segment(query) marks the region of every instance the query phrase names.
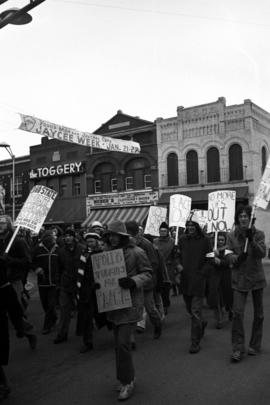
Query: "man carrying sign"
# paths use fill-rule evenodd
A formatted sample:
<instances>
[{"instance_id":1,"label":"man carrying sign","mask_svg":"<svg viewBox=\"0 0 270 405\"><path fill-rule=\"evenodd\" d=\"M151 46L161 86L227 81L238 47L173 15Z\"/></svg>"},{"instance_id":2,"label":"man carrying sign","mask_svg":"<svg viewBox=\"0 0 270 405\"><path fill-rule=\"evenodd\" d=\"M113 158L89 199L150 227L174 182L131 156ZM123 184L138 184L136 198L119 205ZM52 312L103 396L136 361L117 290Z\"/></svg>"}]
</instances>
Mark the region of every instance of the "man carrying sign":
<instances>
[{"instance_id":1,"label":"man carrying sign","mask_svg":"<svg viewBox=\"0 0 270 405\"><path fill-rule=\"evenodd\" d=\"M143 311L144 300L143 291L143 287L151 278L152 269L149 261L144 251L131 242L124 223L117 220L108 225L106 236L109 250L119 249L123 249L126 267L127 277L119 278L119 284L121 288L130 290L132 302L132 307L119 309L107 313L107 318L113 325L114 336L115 340L116 362L117 378L120 382L119 390L120 392L118 400L126 400L132 395L134 387L135 372L132 358L131 345L131 334L137 322L141 320Z\"/></svg>"}]
</instances>

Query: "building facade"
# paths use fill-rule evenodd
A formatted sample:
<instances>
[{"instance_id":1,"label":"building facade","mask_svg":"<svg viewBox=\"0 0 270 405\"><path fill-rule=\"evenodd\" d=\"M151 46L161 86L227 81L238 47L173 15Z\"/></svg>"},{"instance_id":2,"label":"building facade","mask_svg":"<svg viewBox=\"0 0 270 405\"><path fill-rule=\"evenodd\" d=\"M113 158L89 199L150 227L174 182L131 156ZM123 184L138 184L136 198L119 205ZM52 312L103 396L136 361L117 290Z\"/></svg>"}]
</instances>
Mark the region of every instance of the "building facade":
<instances>
[{"instance_id":1,"label":"building facade","mask_svg":"<svg viewBox=\"0 0 270 405\"><path fill-rule=\"evenodd\" d=\"M209 192L222 189L236 190L237 203L251 203L256 192L269 155L270 143L270 114L256 105L250 100L244 100L244 104L227 106L225 98L220 96L217 101L207 104L187 108L177 107L177 117L165 119L157 119L157 129L160 205L168 206L170 195L177 193L184 194L192 197L192 208L207 209L208 196ZM257 215L258 219L265 216L258 210ZM259 224L263 226L264 219Z\"/></svg>"}]
</instances>

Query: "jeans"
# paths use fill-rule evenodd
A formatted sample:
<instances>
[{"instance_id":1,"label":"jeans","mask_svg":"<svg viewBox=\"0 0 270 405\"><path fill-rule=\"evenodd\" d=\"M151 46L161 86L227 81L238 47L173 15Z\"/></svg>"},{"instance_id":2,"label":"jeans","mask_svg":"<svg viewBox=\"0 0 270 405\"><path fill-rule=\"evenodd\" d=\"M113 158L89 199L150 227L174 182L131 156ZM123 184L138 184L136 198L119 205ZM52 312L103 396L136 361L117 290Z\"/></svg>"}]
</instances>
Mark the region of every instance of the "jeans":
<instances>
[{"instance_id":1,"label":"jeans","mask_svg":"<svg viewBox=\"0 0 270 405\"><path fill-rule=\"evenodd\" d=\"M247 296L249 292L243 292L235 290L234 291L233 309L232 332L232 343L233 351L238 351L245 352L245 342L244 319L244 314ZM258 351L261 349L261 345L263 330L263 322L264 318L263 305L263 289L259 289L251 291L252 295L254 316L253 320L251 336L249 344L250 347Z\"/></svg>"},{"instance_id":2,"label":"jeans","mask_svg":"<svg viewBox=\"0 0 270 405\"><path fill-rule=\"evenodd\" d=\"M114 325L113 328L115 344L116 366L116 376L120 383L124 385L130 384L135 378L135 374L132 356L131 347L131 334L136 324L131 323L129 324Z\"/></svg>"},{"instance_id":3,"label":"jeans","mask_svg":"<svg viewBox=\"0 0 270 405\"><path fill-rule=\"evenodd\" d=\"M55 325L57 318L56 308L57 300L57 291L55 286L50 286L52 287L39 287L39 293L42 306L43 309L45 313L44 323L43 325L43 329L50 329Z\"/></svg>"},{"instance_id":4,"label":"jeans","mask_svg":"<svg viewBox=\"0 0 270 405\"><path fill-rule=\"evenodd\" d=\"M188 312L191 316L191 340L192 344L198 345L203 335L203 321L202 317L203 297L182 295L183 296L186 306Z\"/></svg>"}]
</instances>

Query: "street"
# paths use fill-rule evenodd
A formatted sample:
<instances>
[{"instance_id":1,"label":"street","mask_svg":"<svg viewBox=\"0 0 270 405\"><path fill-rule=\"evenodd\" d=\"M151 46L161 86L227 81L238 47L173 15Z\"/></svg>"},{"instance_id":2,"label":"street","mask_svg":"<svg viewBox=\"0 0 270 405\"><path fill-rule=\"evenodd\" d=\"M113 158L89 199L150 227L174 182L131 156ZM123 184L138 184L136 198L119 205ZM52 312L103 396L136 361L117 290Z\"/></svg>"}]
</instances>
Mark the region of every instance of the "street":
<instances>
[{"instance_id":1,"label":"street","mask_svg":"<svg viewBox=\"0 0 270 405\"><path fill-rule=\"evenodd\" d=\"M255 357L247 356L238 364L231 364L230 359L231 350L230 339L230 322L226 321L224 328L220 330L215 329L215 321L211 310L205 306L205 318L209 321L199 354L188 354L189 345L190 323L181 296L172 297L170 310L165 322L162 337L158 340L153 340L153 328L149 323L145 333L136 335L137 349L134 353L136 376L136 386L133 397L127 401L131 404L159 405L163 404L200 405L206 404L219 405L257 405L270 403L270 285L265 290L264 304L265 312L263 347L261 354ZM56 333L43 336L41 332L43 317L37 291L34 287L29 308L29 320L35 324L38 336L38 345L35 351L30 350L26 339L17 339L12 329L11 334L11 347L10 364L6 369L12 390L10 397L4 403L8 405L54 405L58 404L69 405L104 405L117 403L113 342L112 333L104 328L95 332L94 350L80 355L81 338L75 336L75 318L73 319L68 341L58 345L52 344ZM252 315L251 298L249 295L245 321L248 342L251 326ZM270 263L266 261L265 268L268 284L270 277Z\"/></svg>"}]
</instances>

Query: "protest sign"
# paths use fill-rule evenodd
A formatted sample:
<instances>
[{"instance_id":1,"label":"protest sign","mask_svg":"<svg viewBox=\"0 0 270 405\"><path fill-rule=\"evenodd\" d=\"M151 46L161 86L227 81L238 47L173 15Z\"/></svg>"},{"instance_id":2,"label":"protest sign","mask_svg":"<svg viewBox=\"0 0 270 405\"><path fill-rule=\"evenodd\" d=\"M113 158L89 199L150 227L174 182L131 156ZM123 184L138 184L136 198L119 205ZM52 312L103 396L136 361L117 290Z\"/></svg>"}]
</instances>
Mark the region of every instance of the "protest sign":
<instances>
[{"instance_id":1,"label":"protest sign","mask_svg":"<svg viewBox=\"0 0 270 405\"><path fill-rule=\"evenodd\" d=\"M167 214L167 208L162 207L150 206L149 213L147 219L146 226L144 232L145 234L149 234L155 236L159 236L159 228L162 222L164 222L166 218Z\"/></svg>"},{"instance_id":2,"label":"protest sign","mask_svg":"<svg viewBox=\"0 0 270 405\"><path fill-rule=\"evenodd\" d=\"M15 225L19 227L23 227L29 229L35 233L38 233L57 195L57 192L47 187L40 185L35 185L32 189L19 214L15 221Z\"/></svg>"},{"instance_id":3,"label":"protest sign","mask_svg":"<svg viewBox=\"0 0 270 405\"><path fill-rule=\"evenodd\" d=\"M254 200L253 205L257 207L259 207L263 209L266 209L270 200L270 156L268 160L266 166L256 194Z\"/></svg>"},{"instance_id":4,"label":"protest sign","mask_svg":"<svg viewBox=\"0 0 270 405\"><path fill-rule=\"evenodd\" d=\"M200 225L201 229L204 229L208 222L208 211L206 210L199 210L195 209L193 210L192 211L193 215L192 218Z\"/></svg>"},{"instance_id":5,"label":"protest sign","mask_svg":"<svg viewBox=\"0 0 270 405\"><path fill-rule=\"evenodd\" d=\"M208 198L208 223L207 232L227 232L231 230L233 226L234 222L235 209L236 195L236 191L226 190L214 191L216 192L209 193Z\"/></svg>"},{"instance_id":6,"label":"protest sign","mask_svg":"<svg viewBox=\"0 0 270 405\"><path fill-rule=\"evenodd\" d=\"M119 278L125 277L127 276L124 256L122 248L109 251L105 251L101 253L93 254L91 257L95 282L100 283L100 289L96 290L97 304L99 313L124 308L131 307L132 305L130 290L121 288L118 283Z\"/></svg>"},{"instance_id":7,"label":"protest sign","mask_svg":"<svg viewBox=\"0 0 270 405\"><path fill-rule=\"evenodd\" d=\"M169 223L169 226L183 227L184 228L189 214L191 209L191 198L187 196L179 194L175 194L170 197Z\"/></svg>"},{"instance_id":8,"label":"protest sign","mask_svg":"<svg viewBox=\"0 0 270 405\"><path fill-rule=\"evenodd\" d=\"M140 145L136 142L113 138L81 131L60 125L47 121L31 116L19 113L21 119L21 123L19 129L44 136L67 142L74 143L84 146L112 151L137 154L140 153Z\"/></svg>"}]
</instances>

